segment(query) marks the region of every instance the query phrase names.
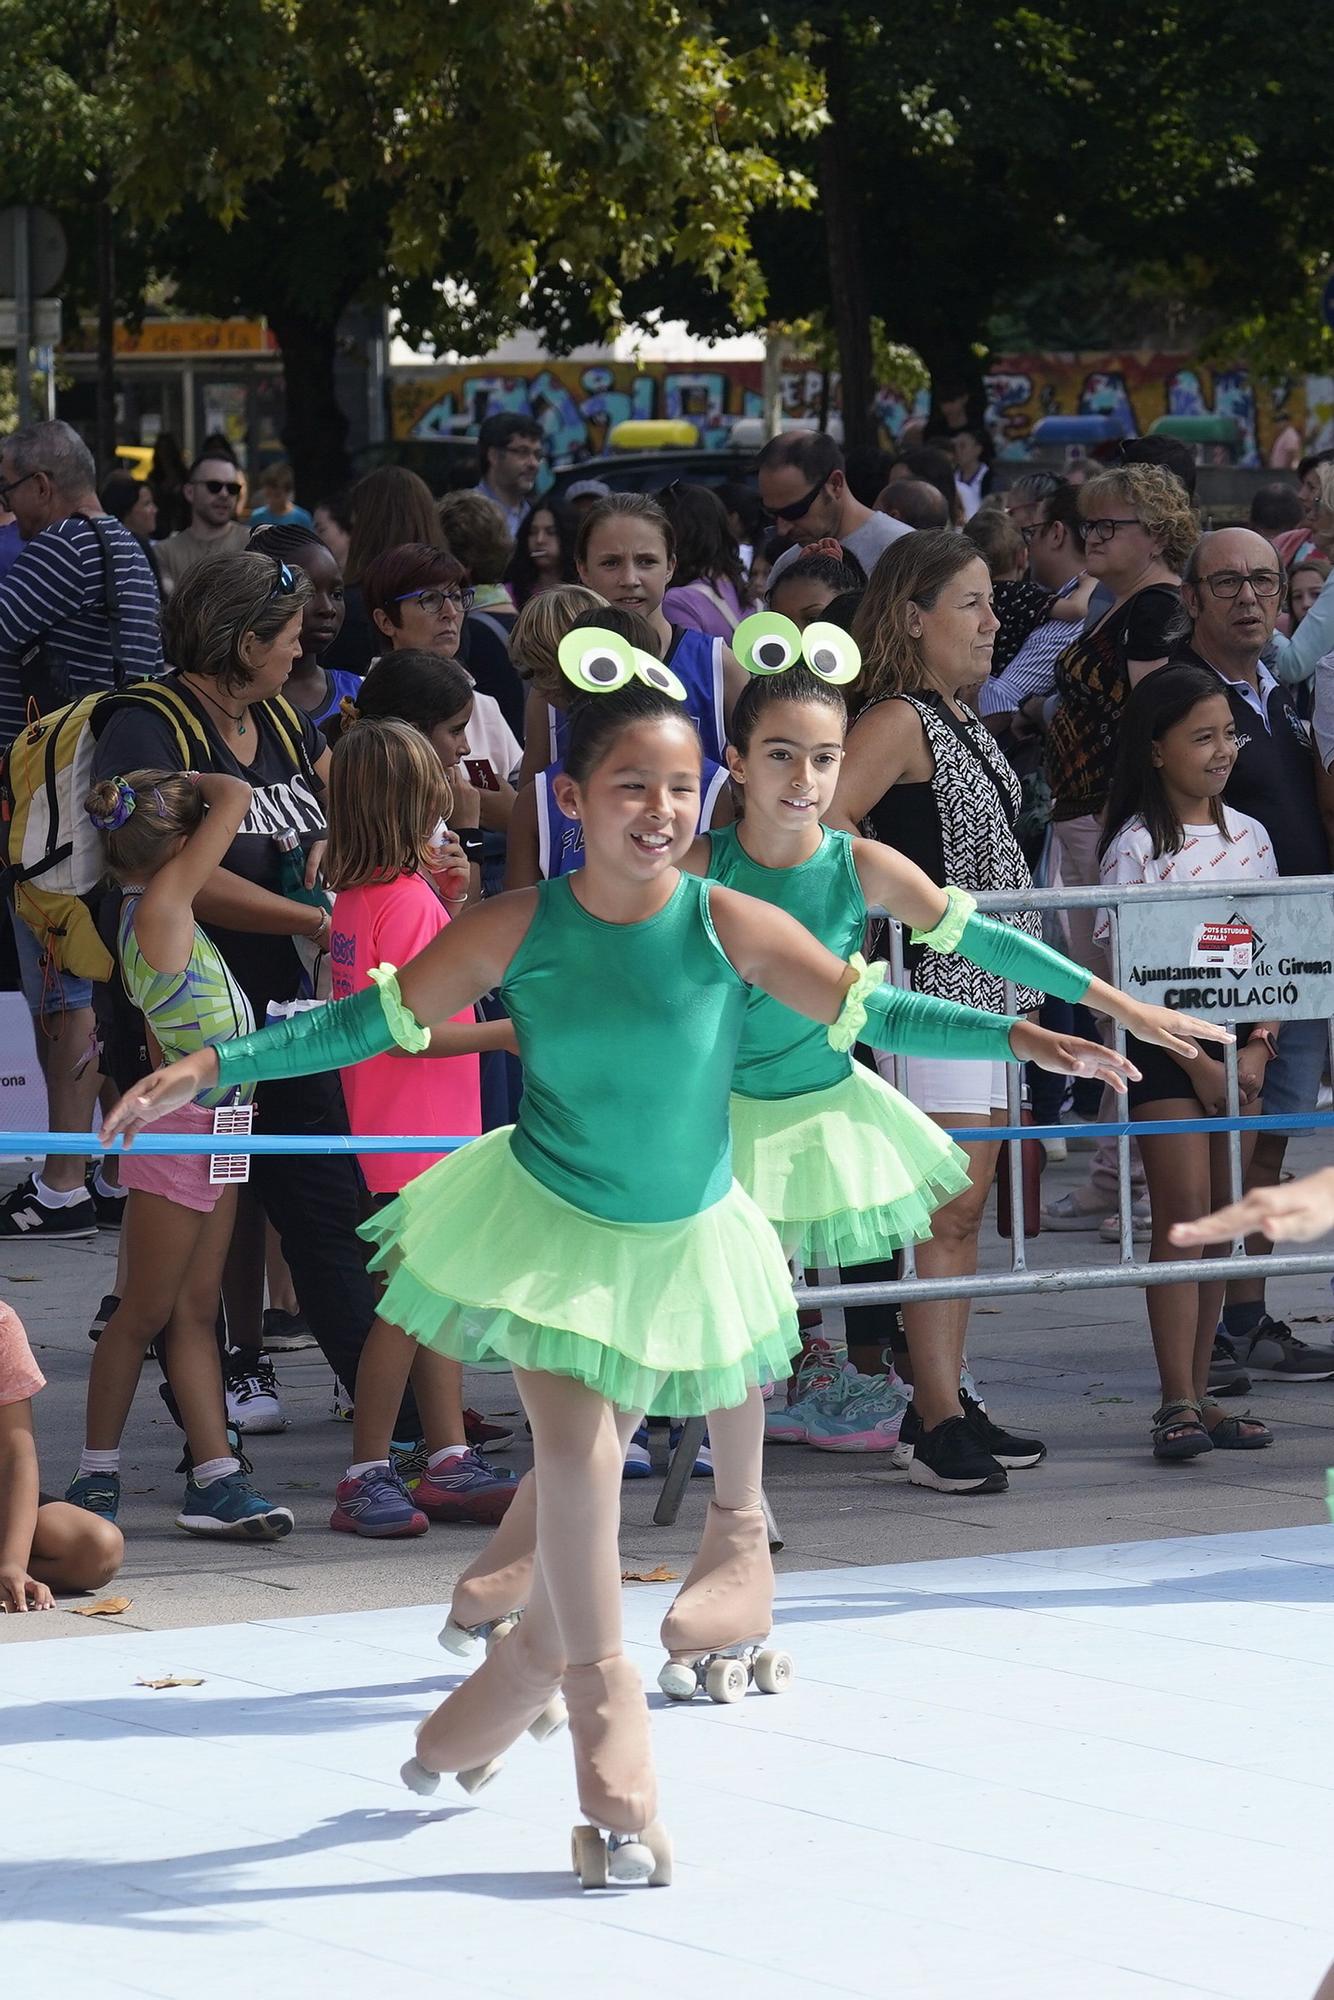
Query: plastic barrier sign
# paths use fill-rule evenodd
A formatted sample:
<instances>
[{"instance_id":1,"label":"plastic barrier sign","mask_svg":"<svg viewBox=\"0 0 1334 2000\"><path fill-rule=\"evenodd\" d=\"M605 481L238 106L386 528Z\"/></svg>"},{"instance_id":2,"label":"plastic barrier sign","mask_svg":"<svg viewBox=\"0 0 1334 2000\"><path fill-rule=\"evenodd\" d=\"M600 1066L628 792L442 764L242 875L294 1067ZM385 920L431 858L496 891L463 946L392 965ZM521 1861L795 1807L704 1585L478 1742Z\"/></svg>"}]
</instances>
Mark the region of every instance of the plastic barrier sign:
<instances>
[{"instance_id":1,"label":"plastic barrier sign","mask_svg":"<svg viewBox=\"0 0 1334 2000\"><path fill-rule=\"evenodd\" d=\"M1137 998L1230 1023L1263 1020L1314 1020L1334 1017L1334 894L1301 892L1288 896L1249 898L1242 894L1226 904L1130 896L1118 906L1122 987Z\"/></svg>"}]
</instances>

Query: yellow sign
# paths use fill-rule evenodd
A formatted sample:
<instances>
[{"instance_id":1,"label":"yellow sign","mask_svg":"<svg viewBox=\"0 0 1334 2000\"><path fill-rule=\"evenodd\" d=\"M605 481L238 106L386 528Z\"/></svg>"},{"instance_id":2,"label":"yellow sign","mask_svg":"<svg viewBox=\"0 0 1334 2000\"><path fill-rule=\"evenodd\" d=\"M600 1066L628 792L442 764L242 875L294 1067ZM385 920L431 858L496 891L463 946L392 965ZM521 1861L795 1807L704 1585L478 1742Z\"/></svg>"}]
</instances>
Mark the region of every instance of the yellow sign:
<instances>
[{"instance_id":1,"label":"yellow sign","mask_svg":"<svg viewBox=\"0 0 1334 2000\"><path fill-rule=\"evenodd\" d=\"M216 319L146 321L136 332L118 321L115 328L114 341L116 355L128 356L172 356L229 354L264 354L276 352L276 342L260 320Z\"/></svg>"}]
</instances>

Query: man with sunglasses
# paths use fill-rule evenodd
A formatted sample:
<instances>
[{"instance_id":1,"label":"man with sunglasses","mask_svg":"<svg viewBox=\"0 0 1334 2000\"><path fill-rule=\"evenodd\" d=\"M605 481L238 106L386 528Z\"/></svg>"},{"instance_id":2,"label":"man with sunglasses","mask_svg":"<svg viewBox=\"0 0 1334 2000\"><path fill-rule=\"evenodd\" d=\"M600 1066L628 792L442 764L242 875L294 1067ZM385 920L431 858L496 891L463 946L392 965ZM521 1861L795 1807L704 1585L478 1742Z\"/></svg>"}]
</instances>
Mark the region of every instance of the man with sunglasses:
<instances>
[{"instance_id":1,"label":"man with sunglasses","mask_svg":"<svg viewBox=\"0 0 1334 2000\"><path fill-rule=\"evenodd\" d=\"M181 491L191 514L188 525L155 546L165 594L169 595L198 563L218 556L239 553L248 546L249 529L235 520L243 486L236 462L213 454L196 460Z\"/></svg>"},{"instance_id":2,"label":"man with sunglasses","mask_svg":"<svg viewBox=\"0 0 1334 2000\"><path fill-rule=\"evenodd\" d=\"M772 519L775 532L790 535L795 545L778 558L769 575L769 590L809 544L833 539L855 554L868 575L887 546L912 530L901 522L859 503L848 486L842 452L829 434L821 432L792 432L768 441L758 459L758 481L761 501Z\"/></svg>"},{"instance_id":3,"label":"man with sunglasses","mask_svg":"<svg viewBox=\"0 0 1334 2000\"><path fill-rule=\"evenodd\" d=\"M1267 538L1247 528L1230 528L1203 535L1182 573L1181 602L1190 623L1189 642L1175 651L1173 661L1205 667L1216 676L1232 710L1239 753L1222 795L1229 806L1260 821L1269 833L1280 876L1327 875L1332 853L1322 813L1321 779L1309 732L1287 689L1270 674L1261 658L1273 633L1283 591L1283 568ZM1261 1379L1311 1380L1334 1376L1334 1349L1310 1346L1265 1313L1263 1279L1231 1284L1222 1322L1230 1351L1215 1349L1216 1360L1235 1364ZM1327 1054L1326 1021L1284 1021L1265 1075L1261 1108L1267 1117L1314 1111ZM1246 1188L1278 1184L1288 1136L1280 1131L1260 1132L1246 1180ZM1252 1252L1268 1251L1268 1242L1250 1243Z\"/></svg>"}]
</instances>

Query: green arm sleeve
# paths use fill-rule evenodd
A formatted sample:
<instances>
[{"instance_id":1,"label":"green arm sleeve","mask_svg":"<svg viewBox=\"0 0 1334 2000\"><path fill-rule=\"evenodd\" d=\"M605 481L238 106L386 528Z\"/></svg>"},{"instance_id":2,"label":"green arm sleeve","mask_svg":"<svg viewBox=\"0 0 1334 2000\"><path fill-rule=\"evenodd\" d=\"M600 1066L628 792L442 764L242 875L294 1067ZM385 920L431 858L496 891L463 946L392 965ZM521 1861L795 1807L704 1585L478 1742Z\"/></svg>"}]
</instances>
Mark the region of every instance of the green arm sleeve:
<instances>
[{"instance_id":1,"label":"green arm sleeve","mask_svg":"<svg viewBox=\"0 0 1334 2000\"><path fill-rule=\"evenodd\" d=\"M972 896L954 886L946 885L947 907L939 922L929 931L912 931L910 940L946 955L956 951L981 968L1071 1003L1083 1000L1093 975L1051 947L1014 927L977 914Z\"/></svg>"},{"instance_id":2,"label":"green arm sleeve","mask_svg":"<svg viewBox=\"0 0 1334 2000\"><path fill-rule=\"evenodd\" d=\"M959 1060L1016 1061L1008 1039L1017 1019L968 1008L932 996L908 991L884 983L886 968L882 961L868 966L858 953L849 962L859 975L846 995L840 1016L827 1031L831 1047L845 1052L856 1040L902 1055L942 1057Z\"/></svg>"},{"instance_id":3,"label":"green arm sleeve","mask_svg":"<svg viewBox=\"0 0 1334 2000\"><path fill-rule=\"evenodd\" d=\"M417 1053L429 1046L430 1030L420 1025L400 1001L395 967L381 966L370 971L371 985L349 998L299 1014L289 1020L217 1045L220 1084L225 1086L314 1073L351 1066L398 1046Z\"/></svg>"}]
</instances>

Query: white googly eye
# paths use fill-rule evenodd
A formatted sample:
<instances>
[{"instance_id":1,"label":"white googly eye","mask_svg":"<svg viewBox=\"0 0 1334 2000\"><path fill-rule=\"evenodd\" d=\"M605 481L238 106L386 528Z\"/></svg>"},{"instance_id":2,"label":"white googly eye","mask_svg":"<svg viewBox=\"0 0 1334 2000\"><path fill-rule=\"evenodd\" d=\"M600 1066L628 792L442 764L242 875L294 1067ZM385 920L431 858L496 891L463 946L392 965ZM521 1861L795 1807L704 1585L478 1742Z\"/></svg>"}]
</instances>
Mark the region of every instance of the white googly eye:
<instances>
[{"instance_id":1,"label":"white googly eye","mask_svg":"<svg viewBox=\"0 0 1334 2000\"><path fill-rule=\"evenodd\" d=\"M861 665L860 651L852 637L840 628L830 623L816 621L809 625L802 636L802 656L809 669L828 684L845 685L857 678Z\"/></svg>"},{"instance_id":2,"label":"white googly eye","mask_svg":"<svg viewBox=\"0 0 1334 2000\"><path fill-rule=\"evenodd\" d=\"M617 634L606 630L581 628L565 634L558 649L558 662L563 673L574 686L587 693L611 692L624 686L635 676L634 649Z\"/></svg>"},{"instance_id":3,"label":"white googly eye","mask_svg":"<svg viewBox=\"0 0 1334 2000\"><path fill-rule=\"evenodd\" d=\"M682 681L672 670L654 656L635 648L633 654L635 670L642 681L676 701L683 703L688 699L687 691Z\"/></svg>"},{"instance_id":4,"label":"white googly eye","mask_svg":"<svg viewBox=\"0 0 1334 2000\"><path fill-rule=\"evenodd\" d=\"M801 658L802 644L800 631L794 622L775 612L756 613L740 623L733 634L732 647L738 659L748 673L776 674L785 671Z\"/></svg>"}]
</instances>

